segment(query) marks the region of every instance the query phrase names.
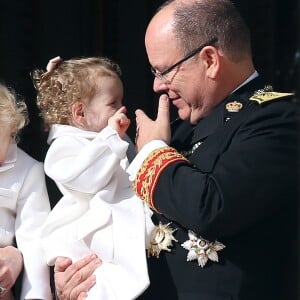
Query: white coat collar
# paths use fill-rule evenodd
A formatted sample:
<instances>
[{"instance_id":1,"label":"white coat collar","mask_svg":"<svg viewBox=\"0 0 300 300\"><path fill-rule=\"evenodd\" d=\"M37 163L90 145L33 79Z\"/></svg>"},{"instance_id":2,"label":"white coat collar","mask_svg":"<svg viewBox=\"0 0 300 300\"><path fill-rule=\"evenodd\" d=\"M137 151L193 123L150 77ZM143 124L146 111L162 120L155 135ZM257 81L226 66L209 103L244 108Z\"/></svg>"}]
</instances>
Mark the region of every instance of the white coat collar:
<instances>
[{"instance_id":1,"label":"white coat collar","mask_svg":"<svg viewBox=\"0 0 300 300\"><path fill-rule=\"evenodd\" d=\"M98 132L94 132L80 129L76 127L68 125L57 124L53 124L55 125L52 125L48 136L47 143L50 144L55 139L59 137L67 135L70 136L78 136L83 137L89 139L93 139L96 137L97 133Z\"/></svg>"},{"instance_id":2,"label":"white coat collar","mask_svg":"<svg viewBox=\"0 0 300 300\"><path fill-rule=\"evenodd\" d=\"M7 155L5 160L3 164L1 165L0 166L0 172L2 172L14 167L15 163L17 159L17 144L15 143L11 143L13 144L10 144L7 151Z\"/></svg>"}]
</instances>

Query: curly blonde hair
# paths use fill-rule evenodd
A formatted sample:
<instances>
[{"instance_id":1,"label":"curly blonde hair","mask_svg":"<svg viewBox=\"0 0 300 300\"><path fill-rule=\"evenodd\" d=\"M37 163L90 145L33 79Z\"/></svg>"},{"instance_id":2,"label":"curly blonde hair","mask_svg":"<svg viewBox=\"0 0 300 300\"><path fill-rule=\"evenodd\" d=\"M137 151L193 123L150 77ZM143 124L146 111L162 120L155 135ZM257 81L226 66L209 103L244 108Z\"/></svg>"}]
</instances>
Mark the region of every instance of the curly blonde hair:
<instances>
[{"instance_id":1,"label":"curly blonde hair","mask_svg":"<svg viewBox=\"0 0 300 300\"><path fill-rule=\"evenodd\" d=\"M48 72L40 70L34 70L31 75L35 87L37 91L37 105L40 111L45 124L45 128L47 131L52 124L62 124L67 125L71 124L71 117L72 115L71 108L74 103L79 100L88 103L98 93L100 88L97 83L99 76L116 76L121 78L121 70L118 64L114 62L110 59L105 57L88 57L86 58L75 58L67 60L63 60L52 70Z\"/></svg>"},{"instance_id":2,"label":"curly blonde hair","mask_svg":"<svg viewBox=\"0 0 300 300\"><path fill-rule=\"evenodd\" d=\"M28 113L26 103L18 96L16 94L13 89L9 88L2 83L0 83L0 124L5 124L11 127L14 134L17 134L28 122Z\"/></svg>"}]
</instances>

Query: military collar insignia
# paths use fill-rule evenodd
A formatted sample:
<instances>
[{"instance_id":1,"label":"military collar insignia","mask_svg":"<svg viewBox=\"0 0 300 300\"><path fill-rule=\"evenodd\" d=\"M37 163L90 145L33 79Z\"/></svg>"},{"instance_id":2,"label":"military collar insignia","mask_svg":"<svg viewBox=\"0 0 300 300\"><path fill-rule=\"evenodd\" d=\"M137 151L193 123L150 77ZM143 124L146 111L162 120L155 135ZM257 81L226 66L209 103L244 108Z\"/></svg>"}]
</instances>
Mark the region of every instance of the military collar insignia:
<instances>
[{"instance_id":1,"label":"military collar insignia","mask_svg":"<svg viewBox=\"0 0 300 300\"><path fill-rule=\"evenodd\" d=\"M217 241L213 242L211 242L202 238L203 237L198 237L193 231L189 230L188 232L189 240L185 241L181 246L185 249L189 251L187 255L187 261L198 260L198 265L203 268L209 259L210 260L214 262L218 262L218 255L217 251L219 251L225 248L225 245Z\"/></svg>"},{"instance_id":2,"label":"military collar insignia","mask_svg":"<svg viewBox=\"0 0 300 300\"><path fill-rule=\"evenodd\" d=\"M271 85L267 85L262 89L260 89L254 92L253 96L252 96L248 99L254 101L258 102L258 104L262 104L262 103L290 96L292 96L295 94L293 93L287 93L277 92L273 91L273 89Z\"/></svg>"},{"instance_id":3,"label":"military collar insignia","mask_svg":"<svg viewBox=\"0 0 300 300\"><path fill-rule=\"evenodd\" d=\"M148 257L153 256L157 256L155 257L159 258L160 252L163 250L170 252L172 250L168 247L172 246L173 241L178 242L173 235L173 233L178 229L173 229L170 225L171 223L166 224L162 224L160 221L159 224L156 228L154 234L154 235L147 250Z\"/></svg>"},{"instance_id":4,"label":"military collar insignia","mask_svg":"<svg viewBox=\"0 0 300 300\"><path fill-rule=\"evenodd\" d=\"M226 105L226 110L229 112L238 112L242 109L243 105L243 104L237 101L232 101L234 102L228 102Z\"/></svg>"}]
</instances>

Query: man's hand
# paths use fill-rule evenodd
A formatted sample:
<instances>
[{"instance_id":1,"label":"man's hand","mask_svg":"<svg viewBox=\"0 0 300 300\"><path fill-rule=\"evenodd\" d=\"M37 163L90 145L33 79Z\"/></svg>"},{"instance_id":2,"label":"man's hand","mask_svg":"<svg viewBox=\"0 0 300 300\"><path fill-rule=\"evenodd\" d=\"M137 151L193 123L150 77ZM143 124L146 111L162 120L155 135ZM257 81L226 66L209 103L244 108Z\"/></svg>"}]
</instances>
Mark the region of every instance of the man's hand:
<instances>
[{"instance_id":1,"label":"man's hand","mask_svg":"<svg viewBox=\"0 0 300 300\"><path fill-rule=\"evenodd\" d=\"M0 295L0 299L6 299L7 294L10 293L10 290L15 283L23 267L23 258L21 252L16 248L12 246L6 246L8 247L0 248L0 286L6 289L7 290Z\"/></svg>"},{"instance_id":2,"label":"man's hand","mask_svg":"<svg viewBox=\"0 0 300 300\"><path fill-rule=\"evenodd\" d=\"M96 268L97 268L103 263L96 255L92 255L84 258L74 263L69 259L64 257L60 257L56 259L54 270L54 274L55 286L58 299L63 300L80 300L85 299L90 288L95 285L96 279L94 275L92 275Z\"/></svg>"},{"instance_id":3,"label":"man's hand","mask_svg":"<svg viewBox=\"0 0 300 300\"><path fill-rule=\"evenodd\" d=\"M153 140L161 140L169 144L171 139L170 117L169 106L169 100L167 95L161 95L159 99L159 103L157 117L155 121L151 120L142 110L137 110L135 114L136 114L136 122L137 126L136 131L136 141L135 139L136 146L136 150L140 151L143 146Z\"/></svg>"}]
</instances>

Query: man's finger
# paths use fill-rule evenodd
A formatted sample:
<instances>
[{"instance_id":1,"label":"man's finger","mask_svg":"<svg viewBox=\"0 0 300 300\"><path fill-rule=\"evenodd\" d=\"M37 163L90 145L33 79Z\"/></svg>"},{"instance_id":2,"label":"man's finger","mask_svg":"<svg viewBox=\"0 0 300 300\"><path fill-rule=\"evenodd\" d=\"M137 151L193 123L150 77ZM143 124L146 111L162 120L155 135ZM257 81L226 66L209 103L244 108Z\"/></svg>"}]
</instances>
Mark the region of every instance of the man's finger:
<instances>
[{"instance_id":1,"label":"man's finger","mask_svg":"<svg viewBox=\"0 0 300 300\"><path fill-rule=\"evenodd\" d=\"M71 291L69 299L70 300L75 299L73 300L85 299L87 296L88 291L96 284L96 276L94 275L90 277L82 283L79 284L76 288Z\"/></svg>"},{"instance_id":2,"label":"man's finger","mask_svg":"<svg viewBox=\"0 0 300 300\"><path fill-rule=\"evenodd\" d=\"M170 116L169 103L169 99L167 95L164 94L160 96L159 101L158 111L156 120L161 124L165 124L169 125L170 121Z\"/></svg>"},{"instance_id":3,"label":"man's finger","mask_svg":"<svg viewBox=\"0 0 300 300\"><path fill-rule=\"evenodd\" d=\"M91 274L101 263L101 261L95 254L91 254L93 255L87 256L85 257L72 264L71 268L73 268L77 270L84 270L84 268L89 269L87 270L91 269L92 270Z\"/></svg>"},{"instance_id":4,"label":"man's finger","mask_svg":"<svg viewBox=\"0 0 300 300\"><path fill-rule=\"evenodd\" d=\"M72 263L71 259L70 259L66 257L58 257L55 262L54 269L54 271L55 273L60 272L64 272L68 266L70 266Z\"/></svg>"},{"instance_id":5,"label":"man's finger","mask_svg":"<svg viewBox=\"0 0 300 300\"><path fill-rule=\"evenodd\" d=\"M146 122L151 120L141 109L137 109L135 112L136 118L137 127L140 124L142 124Z\"/></svg>"}]
</instances>

